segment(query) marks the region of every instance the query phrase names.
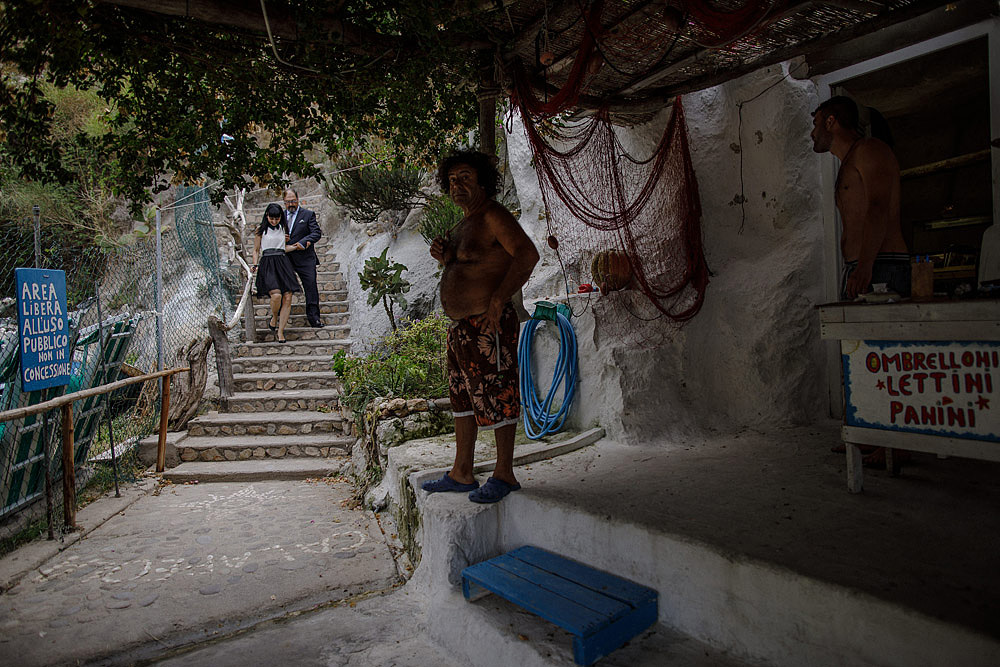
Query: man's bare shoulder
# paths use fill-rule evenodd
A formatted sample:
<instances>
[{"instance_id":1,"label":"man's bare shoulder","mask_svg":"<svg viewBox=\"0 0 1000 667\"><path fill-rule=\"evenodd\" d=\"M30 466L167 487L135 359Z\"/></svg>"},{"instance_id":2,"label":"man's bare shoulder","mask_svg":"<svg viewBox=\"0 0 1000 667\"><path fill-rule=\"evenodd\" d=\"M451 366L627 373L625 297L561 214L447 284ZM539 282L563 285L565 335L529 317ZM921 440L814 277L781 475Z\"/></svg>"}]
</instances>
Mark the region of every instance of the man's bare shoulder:
<instances>
[{"instance_id":1,"label":"man's bare shoulder","mask_svg":"<svg viewBox=\"0 0 1000 667\"><path fill-rule=\"evenodd\" d=\"M876 138L864 138L859 140L852 162L862 170L866 167L879 169L898 170L898 161L892 149L884 142Z\"/></svg>"},{"instance_id":2,"label":"man's bare shoulder","mask_svg":"<svg viewBox=\"0 0 1000 667\"><path fill-rule=\"evenodd\" d=\"M517 224L517 221L507 208L494 200L490 200L483 213L484 218L490 223L513 224Z\"/></svg>"}]
</instances>

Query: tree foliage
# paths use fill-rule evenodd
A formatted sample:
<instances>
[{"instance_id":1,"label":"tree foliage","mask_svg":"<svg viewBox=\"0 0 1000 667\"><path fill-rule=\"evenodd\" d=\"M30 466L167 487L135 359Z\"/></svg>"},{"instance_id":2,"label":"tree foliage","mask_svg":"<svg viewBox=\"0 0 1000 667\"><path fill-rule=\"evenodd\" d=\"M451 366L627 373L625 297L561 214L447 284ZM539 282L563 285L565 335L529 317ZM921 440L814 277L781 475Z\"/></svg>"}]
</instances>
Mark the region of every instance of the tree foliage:
<instances>
[{"instance_id":1,"label":"tree foliage","mask_svg":"<svg viewBox=\"0 0 1000 667\"><path fill-rule=\"evenodd\" d=\"M70 182L75 172L66 163L74 142L86 142L101 153L100 171L117 193L139 203L175 182L196 183L207 177L227 187L282 184L290 174L315 177L320 170L308 157L315 147L329 154L362 149L370 138L410 148L410 159L434 159L474 123L476 108L474 88L491 54L485 51L482 63L460 39L476 24L475 11L459 12L446 0L374 0L334 3L317 0L267 0L274 44L273 48L255 3L209 0L189 1L188 8L233 7L231 25L152 13L123 6L142 3L93 0L0 1L0 44L4 44L0 74L0 158L27 180ZM70 138L56 131L53 101L45 94L48 86L89 91L108 104L99 123ZM152 5L184 7L184 3L157 2Z\"/></svg>"},{"instance_id":2,"label":"tree foliage","mask_svg":"<svg viewBox=\"0 0 1000 667\"><path fill-rule=\"evenodd\" d=\"M341 171L327 181L327 193L334 200L348 208L355 220L364 223L374 222L382 213L410 210L424 199L420 187L426 176L420 169L411 167L377 164Z\"/></svg>"}]
</instances>

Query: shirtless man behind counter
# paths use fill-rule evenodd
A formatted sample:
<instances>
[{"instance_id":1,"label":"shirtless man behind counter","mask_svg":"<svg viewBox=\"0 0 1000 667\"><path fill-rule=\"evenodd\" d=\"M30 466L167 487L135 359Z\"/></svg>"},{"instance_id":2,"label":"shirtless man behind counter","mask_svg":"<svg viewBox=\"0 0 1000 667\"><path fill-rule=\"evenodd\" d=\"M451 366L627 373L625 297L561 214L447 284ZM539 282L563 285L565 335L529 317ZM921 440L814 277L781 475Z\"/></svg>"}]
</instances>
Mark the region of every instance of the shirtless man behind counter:
<instances>
[{"instance_id":1,"label":"shirtless man behind counter","mask_svg":"<svg viewBox=\"0 0 1000 667\"><path fill-rule=\"evenodd\" d=\"M851 299L872 290L872 284L884 283L892 290L905 297L910 295L910 256L900 228L900 172L897 160L890 147L879 139L862 137L859 131L859 117L857 105L849 97L837 96L821 104L813 114L814 120L811 135L814 151L818 153L832 152L841 162L836 184L836 203L842 222L841 248L844 266L841 288L841 299Z\"/></svg>"},{"instance_id":2,"label":"shirtless man behind counter","mask_svg":"<svg viewBox=\"0 0 1000 667\"><path fill-rule=\"evenodd\" d=\"M456 453L453 468L441 478L424 483L422 489L431 492L468 492L472 502L493 503L520 488L513 471L514 437L520 409L517 351L519 320L510 299L526 282L539 258L537 249L509 212L494 200L500 179L491 157L479 152L462 152L445 159L437 173L443 191L463 210L465 217L444 237L433 240L430 255L444 265L441 281L441 303L446 314L454 321L447 338L449 393L455 419ZM478 429L494 430L498 460L492 476L481 487L473 474L473 455Z\"/></svg>"}]
</instances>

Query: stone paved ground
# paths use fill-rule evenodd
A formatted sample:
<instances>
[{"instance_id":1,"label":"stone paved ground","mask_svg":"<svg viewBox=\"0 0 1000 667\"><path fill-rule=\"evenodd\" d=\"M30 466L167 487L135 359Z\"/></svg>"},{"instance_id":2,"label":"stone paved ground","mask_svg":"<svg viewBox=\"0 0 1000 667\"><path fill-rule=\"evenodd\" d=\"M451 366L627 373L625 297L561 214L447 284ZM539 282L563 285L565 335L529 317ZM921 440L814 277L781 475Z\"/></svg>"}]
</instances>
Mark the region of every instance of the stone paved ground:
<instances>
[{"instance_id":1,"label":"stone paved ground","mask_svg":"<svg viewBox=\"0 0 1000 667\"><path fill-rule=\"evenodd\" d=\"M15 659L23 667L95 661L124 664L151 657L169 648L225 634L268 618L363 593L387 589L399 583L396 567L377 521L370 513L341 506L352 494L347 481L304 481L167 485L140 500L47 562L0 597L0 665Z\"/></svg>"}]
</instances>

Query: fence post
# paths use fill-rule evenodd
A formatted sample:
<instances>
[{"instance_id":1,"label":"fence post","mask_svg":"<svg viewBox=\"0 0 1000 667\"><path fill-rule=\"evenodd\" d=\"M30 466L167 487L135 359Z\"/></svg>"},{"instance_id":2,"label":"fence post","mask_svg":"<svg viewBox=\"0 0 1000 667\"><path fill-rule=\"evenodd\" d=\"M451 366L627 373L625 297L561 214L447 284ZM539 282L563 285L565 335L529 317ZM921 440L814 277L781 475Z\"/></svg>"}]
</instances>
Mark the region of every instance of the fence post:
<instances>
[{"instance_id":1,"label":"fence post","mask_svg":"<svg viewBox=\"0 0 1000 667\"><path fill-rule=\"evenodd\" d=\"M42 414L42 433L43 449L45 472L45 489L47 532L47 540L54 540L53 496L51 466L51 457L49 445L48 428L48 410Z\"/></svg>"},{"instance_id":2,"label":"fence post","mask_svg":"<svg viewBox=\"0 0 1000 667\"><path fill-rule=\"evenodd\" d=\"M100 347L100 362L99 367L103 383L109 382L107 359L107 347L104 332L103 316L100 299L100 283L95 280L95 297L97 301L98 320ZM111 457L113 477L115 488L115 497L121 497L119 488L118 469L115 448L115 443L112 425L111 406L111 396L106 398L104 414L106 418L109 442L111 447Z\"/></svg>"},{"instance_id":3,"label":"fence post","mask_svg":"<svg viewBox=\"0 0 1000 667\"><path fill-rule=\"evenodd\" d=\"M163 328L163 292L162 269L162 244L161 211L157 205L155 216L155 229L156 237L155 250L156 324L157 364L157 372L164 371Z\"/></svg>"},{"instance_id":4,"label":"fence post","mask_svg":"<svg viewBox=\"0 0 1000 667\"><path fill-rule=\"evenodd\" d=\"M164 472L165 468L166 436L169 417L170 389L170 376L160 377L162 394L161 395L161 406L157 452L156 472Z\"/></svg>"},{"instance_id":5,"label":"fence post","mask_svg":"<svg viewBox=\"0 0 1000 667\"><path fill-rule=\"evenodd\" d=\"M208 317L208 329L214 345L220 395L220 412L229 412L229 400L233 393L233 383L232 361L229 341L223 324L215 315Z\"/></svg>"},{"instance_id":6,"label":"fence post","mask_svg":"<svg viewBox=\"0 0 1000 667\"><path fill-rule=\"evenodd\" d=\"M61 406L62 424L63 497L64 509L64 523L65 529L72 530L76 528L76 505L75 482L74 449L74 433L73 410L72 402Z\"/></svg>"},{"instance_id":7,"label":"fence post","mask_svg":"<svg viewBox=\"0 0 1000 667\"><path fill-rule=\"evenodd\" d=\"M34 241L35 268L41 268L40 226L40 206L36 204L32 208L33 219Z\"/></svg>"}]
</instances>

